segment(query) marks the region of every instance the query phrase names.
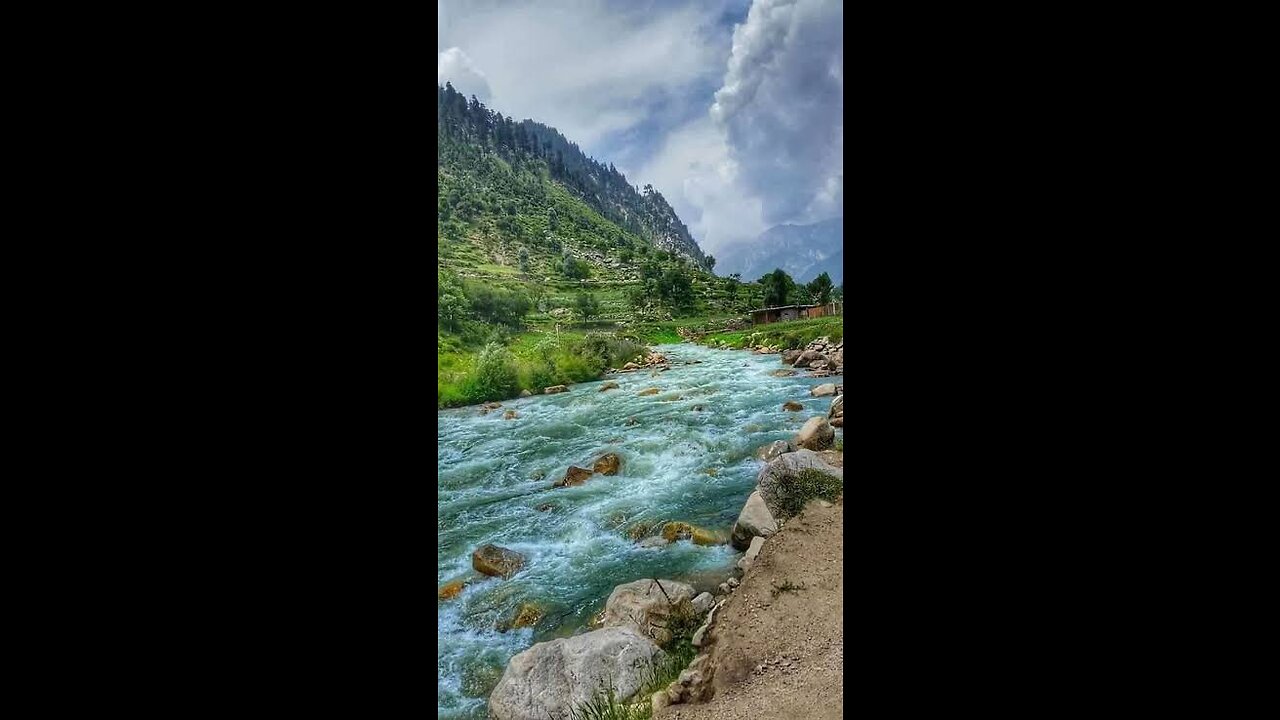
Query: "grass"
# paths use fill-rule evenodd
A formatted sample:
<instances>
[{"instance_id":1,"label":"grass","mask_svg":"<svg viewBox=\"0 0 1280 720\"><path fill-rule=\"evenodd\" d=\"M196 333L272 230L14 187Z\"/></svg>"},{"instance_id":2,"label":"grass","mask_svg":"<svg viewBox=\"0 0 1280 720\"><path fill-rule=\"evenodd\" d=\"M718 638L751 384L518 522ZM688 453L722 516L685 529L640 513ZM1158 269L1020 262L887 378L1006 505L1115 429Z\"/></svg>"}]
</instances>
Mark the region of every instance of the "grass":
<instances>
[{"instance_id":1,"label":"grass","mask_svg":"<svg viewBox=\"0 0 1280 720\"><path fill-rule=\"evenodd\" d=\"M837 343L843 339L843 315L826 317L760 325L749 329L705 336L702 340L703 344L720 346L739 349L761 345L780 346L784 349L801 349L810 342L824 336Z\"/></svg>"},{"instance_id":2,"label":"grass","mask_svg":"<svg viewBox=\"0 0 1280 720\"><path fill-rule=\"evenodd\" d=\"M786 485L786 493L779 498L782 517L792 517L798 514L809 500L819 498L833 502L843 489L842 479L813 468L807 468L797 473L795 482Z\"/></svg>"}]
</instances>

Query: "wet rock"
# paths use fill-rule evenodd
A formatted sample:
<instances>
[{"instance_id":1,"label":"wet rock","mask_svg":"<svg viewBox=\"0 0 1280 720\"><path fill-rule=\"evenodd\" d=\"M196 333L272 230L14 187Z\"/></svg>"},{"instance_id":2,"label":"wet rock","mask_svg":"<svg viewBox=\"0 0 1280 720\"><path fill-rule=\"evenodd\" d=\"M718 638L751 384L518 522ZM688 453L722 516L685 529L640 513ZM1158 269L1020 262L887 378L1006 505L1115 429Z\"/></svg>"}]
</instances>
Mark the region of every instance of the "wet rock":
<instances>
[{"instance_id":1,"label":"wet rock","mask_svg":"<svg viewBox=\"0 0 1280 720\"><path fill-rule=\"evenodd\" d=\"M696 544L703 545L714 545L723 543L722 539L713 532L684 522L669 522L663 527L662 536L668 540L674 542L679 540L690 539Z\"/></svg>"},{"instance_id":2,"label":"wet rock","mask_svg":"<svg viewBox=\"0 0 1280 720\"><path fill-rule=\"evenodd\" d=\"M660 388L652 387L641 391L638 394L638 396L649 396L658 394L660 392Z\"/></svg>"},{"instance_id":3,"label":"wet rock","mask_svg":"<svg viewBox=\"0 0 1280 720\"><path fill-rule=\"evenodd\" d=\"M439 588L438 593L438 599L443 600L451 599L460 594L467 584L466 578L461 578L446 583Z\"/></svg>"},{"instance_id":4,"label":"wet rock","mask_svg":"<svg viewBox=\"0 0 1280 720\"><path fill-rule=\"evenodd\" d=\"M832 447L834 443L834 431L826 418L821 416L815 416L807 421L798 433L794 441L796 446L812 450L822 450Z\"/></svg>"},{"instance_id":5,"label":"wet rock","mask_svg":"<svg viewBox=\"0 0 1280 720\"><path fill-rule=\"evenodd\" d=\"M543 503L534 508L540 512L546 512L554 510L556 506L552 503Z\"/></svg>"},{"instance_id":6,"label":"wet rock","mask_svg":"<svg viewBox=\"0 0 1280 720\"><path fill-rule=\"evenodd\" d=\"M844 400L843 395L838 395L833 399L831 407L829 411L828 418L843 417L843 402Z\"/></svg>"},{"instance_id":7,"label":"wet rock","mask_svg":"<svg viewBox=\"0 0 1280 720\"><path fill-rule=\"evenodd\" d=\"M524 398L525 397L530 397L534 394L530 391L531 390L525 389L520 392L520 397Z\"/></svg>"},{"instance_id":8,"label":"wet rock","mask_svg":"<svg viewBox=\"0 0 1280 720\"><path fill-rule=\"evenodd\" d=\"M604 475L616 475L619 471L621 463L620 457L615 453L607 453L599 458L594 462L592 470L596 473Z\"/></svg>"},{"instance_id":9,"label":"wet rock","mask_svg":"<svg viewBox=\"0 0 1280 720\"><path fill-rule=\"evenodd\" d=\"M779 369L781 370L776 370L770 373L773 377L789 377L793 376L797 374L795 370L791 369Z\"/></svg>"},{"instance_id":10,"label":"wet rock","mask_svg":"<svg viewBox=\"0 0 1280 720\"><path fill-rule=\"evenodd\" d=\"M631 627L618 626L604 628L583 634L536 644L512 658L489 698L489 714L496 720L545 720L550 717L565 717L595 697L606 687L611 685L618 700L628 702L642 688L654 665L666 657L654 642Z\"/></svg>"},{"instance_id":11,"label":"wet rock","mask_svg":"<svg viewBox=\"0 0 1280 720\"><path fill-rule=\"evenodd\" d=\"M518 572L523 568L525 560L524 556L517 552L487 543L474 551L472 557L472 565L475 570L486 575L508 578Z\"/></svg>"},{"instance_id":12,"label":"wet rock","mask_svg":"<svg viewBox=\"0 0 1280 720\"><path fill-rule=\"evenodd\" d=\"M619 387L618 383L611 381L603 383L599 389L599 392L604 392L608 390L615 389Z\"/></svg>"},{"instance_id":13,"label":"wet rock","mask_svg":"<svg viewBox=\"0 0 1280 720\"><path fill-rule=\"evenodd\" d=\"M634 362L627 362L623 367L624 370L636 370L642 367Z\"/></svg>"},{"instance_id":14,"label":"wet rock","mask_svg":"<svg viewBox=\"0 0 1280 720\"><path fill-rule=\"evenodd\" d=\"M803 411L804 407L801 403L794 401L786 401L783 406L783 410L793 412Z\"/></svg>"},{"instance_id":15,"label":"wet rock","mask_svg":"<svg viewBox=\"0 0 1280 720\"><path fill-rule=\"evenodd\" d=\"M495 623L495 629L501 632L533 626L544 617L545 611L533 603L524 602L519 605L511 616Z\"/></svg>"},{"instance_id":16,"label":"wet rock","mask_svg":"<svg viewBox=\"0 0 1280 720\"><path fill-rule=\"evenodd\" d=\"M634 426L638 424L638 422L635 417L630 417L625 421L624 425L629 426Z\"/></svg>"},{"instance_id":17,"label":"wet rock","mask_svg":"<svg viewBox=\"0 0 1280 720\"><path fill-rule=\"evenodd\" d=\"M639 540L638 545L644 548L650 548L663 547L671 543L662 536L654 536L652 537L647 537Z\"/></svg>"},{"instance_id":18,"label":"wet rock","mask_svg":"<svg viewBox=\"0 0 1280 720\"><path fill-rule=\"evenodd\" d=\"M830 423L832 427L837 427L842 428L844 423L843 417L838 417L831 420Z\"/></svg>"},{"instance_id":19,"label":"wet rock","mask_svg":"<svg viewBox=\"0 0 1280 720\"><path fill-rule=\"evenodd\" d=\"M570 466L567 470L565 476L554 484L553 487L560 487L575 486L583 484L593 473L591 470L575 466Z\"/></svg>"},{"instance_id":20,"label":"wet rock","mask_svg":"<svg viewBox=\"0 0 1280 720\"><path fill-rule=\"evenodd\" d=\"M504 412L503 419L508 420L518 419L520 417L516 410L509 409Z\"/></svg>"},{"instance_id":21,"label":"wet rock","mask_svg":"<svg viewBox=\"0 0 1280 720\"><path fill-rule=\"evenodd\" d=\"M555 394L565 392L568 390L567 386L562 384L563 385L558 385L552 386L545 388L544 393L547 394Z\"/></svg>"},{"instance_id":22,"label":"wet rock","mask_svg":"<svg viewBox=\"0 0 1280 720\"><path fill-rule=\"evenodd\" d=\"M789 441L783 440L779 440L771 443L758 449L756 453L756 458L767 462L784 453L792 452L797 448Z\"/></svg>"}]
</instances>

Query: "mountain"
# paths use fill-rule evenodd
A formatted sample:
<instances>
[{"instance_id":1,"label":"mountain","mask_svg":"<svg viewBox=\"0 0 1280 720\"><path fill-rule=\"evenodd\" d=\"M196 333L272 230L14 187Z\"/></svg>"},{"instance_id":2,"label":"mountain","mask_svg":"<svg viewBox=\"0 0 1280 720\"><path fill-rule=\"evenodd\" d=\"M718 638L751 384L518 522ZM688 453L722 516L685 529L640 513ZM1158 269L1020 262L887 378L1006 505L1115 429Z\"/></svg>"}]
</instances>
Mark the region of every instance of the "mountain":
<instances>
[{"instance_id":1,"label":"mountain","mask_svg":"<svg viewBox=\"0 0 1280 720\"><path fill-rule=\"evenodd\" d=\"M779 267L798 282L809 282L823 272L827 272L835 285L842 285L843 245L843 217L808 225L781 225L771 228L752 241L728 246L720 250L716 265L719 275L739 273L743 281L753 281Z\"/></svg>"},{"instance_id":2,"label":"mountain","mask_svg":"<svg viewBox=\"0 0 1280 720\"><path fill-rule=\"evenodd\" d=\"M553 204L546 202L546 181L551 181L590 208L613 227L599 229L594 238L619 247L628 244L618 235L628 235L685 260L703 271L710 271L711 263L663 196L647 184L643 189L631 185L622 173L589 157L555 129L529 119L518 122L484 106L473 96L469 102L449 84L438 88L438 165L450 178L470 174L474 181L440 188L440 212L448 217L458 204L479 198L479 211L493 208L490 198L498 202L499 215L510 217L536 213L547 219L543 234L556 234ZM463 208L464 222L479 214ZM517 228L509 222L500 229L515 232ZM575 220L581 230L591 222ZM515 177L495 177L504 172Z\"/></svg>"}]
</instances>

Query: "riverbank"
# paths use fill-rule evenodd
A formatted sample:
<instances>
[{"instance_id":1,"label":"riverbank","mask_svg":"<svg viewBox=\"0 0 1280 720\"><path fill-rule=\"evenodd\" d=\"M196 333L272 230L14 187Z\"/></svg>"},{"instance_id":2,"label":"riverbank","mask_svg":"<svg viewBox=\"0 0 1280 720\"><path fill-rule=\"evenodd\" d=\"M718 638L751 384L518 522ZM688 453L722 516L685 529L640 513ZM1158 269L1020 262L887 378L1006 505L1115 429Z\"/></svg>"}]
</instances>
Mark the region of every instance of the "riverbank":
<instances>
[{"instance_id":1,"label":"riverbank","mask_svg":"<svg viewBox=\"0 0 1280 720\"><path fill-rule=\"evenodd\" d=\"M833 720L843 717L843 495L833 503L813 500L803 513L766 541L759 555L718 614L711 631L703 675L709 678L713 696L707 703L671 705L654 714L654 718L680 720L796 719Z\"/></svg>"}]
</instances>

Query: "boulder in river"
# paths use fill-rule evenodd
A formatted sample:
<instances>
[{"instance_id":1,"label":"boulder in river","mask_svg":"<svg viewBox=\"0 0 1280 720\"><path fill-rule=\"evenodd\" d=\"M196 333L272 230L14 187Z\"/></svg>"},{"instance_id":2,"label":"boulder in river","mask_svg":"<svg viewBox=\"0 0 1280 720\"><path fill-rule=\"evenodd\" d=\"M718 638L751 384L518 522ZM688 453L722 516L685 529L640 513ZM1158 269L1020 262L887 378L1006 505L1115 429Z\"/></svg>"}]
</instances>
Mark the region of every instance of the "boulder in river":
<instances>
[{"instance_id":1,"label":"boulder in river","mask_svg":"<svg viewBox=\"0 0 1280 720\"><path fill-rule=\"evenodd\" d=\"M796 446L813 450L823 450L831 447L834 443L834 431L826 418L821 416L816 416L811 418L804 424L794 440Z\"/></svg>"},{"instance_id":2,"label":"boulder in river","mask_svg":"<svg viewBox=\"0 0 1280 720\"><path fill-rule=\"evenodd\" d=\"M603 626L630 626L652 639L661 647L672 639L667 620L675 613L692 611L688 604L696 594L692 586L675 580L647 578L616 586L606 602L603 618Z\"/></svg>"},{"instance_id":3,"label":"boulder in river","mask_svg":"<svg viewBox=\"0 0 1280 720\"><path fill-rule=\"evenodd\" d=\"M533 394L530 390L526 389L525 389L520 392L520 397L524 398L525 397L529 397Z\"/></svg>"},{"instance_id":4,"label":"boulder in river","mask_svg":"<svg viewBox=\"0 0 1280 720\"><path fill-rule=\"evenodd\" d=\"M641 391L638 394L638 396L649 396L658 394L660 392L660 388L652 387Z\"/></svg>"},{"instance_id":5,"label":"boulder in river","mask_svg":"<svg viewBox=\"0 0 1280 720\"><path fill-rule=\"evenodd\" d=\"M844 423L843 417L838 417L830 420L831 427L837 427L842 428Z\"/></svg>"},{"instance_id":6,"label":"boulder in river","mask_svg":"<svg viewBox=\"0 0 1280 720\"><path fill-rule=\"evenodd\" d=\"M489 714L496 720L545 720L550 717L566 717L610 686L619 701L629 702L643 686L654 666L666 656L655 643L632 627L616 626L536 644L512 658L489 698Z\"/></svg>"},{"instance_id":7,"label":"boulder in river","mask_svg":"<svg viewBox=\"0 0 1280 720\"><path fill-rule=\"evenodd\" d=\"M796 349L790 349L782 352L781 357L782 362L787 365L793 365L802 353L803 351Z\"/></svg>"},{"instance_id":8,"label":"boulder in river","mask_svg":"<svg viewBox=\"0 0 1280 720\"><path fill-rule=\"evenodd\" d=\"M448 582L438 588L438 599L443 600L451 599L459 595L468 583L467 578L463 577Z\"/></svg>"},{"instance_id":9,"label":"boulder in river","mask_svg":"<svg viewBox=\"0 0 1280 720\"><path fill-rule=\"evenodd\" d=\"M733 527L731 539L733 546L739 550L747 550L753 537L768 537L776 533L778 529L776 521L758 490L751 494Z\"/></svg>"},{"instance_id":10,"label":"boulder in river","mask_svg":"<svg viewBox=\"0 0 1280 720\"><path fill-rule=\"evenodd\" d=\"M799 450L779 456L762 468L757 477L758 490L770 513L777 519L785 519L797 514L805 502L816 497L833 497L843 489L843 469L827 464L820 454L806 449Z\"/></svg>"},{"instance_id":11,"label":"boulder in river","mask_svg":"<svg viewBox=\"0 0 1280 720\"><path fill-rule=\"evenodd\" d=\"M619 472L621 461L619 456L615 453L606 453L599 458L594 462L592 470L596 473L604 475L615 475Z\"/></svg>"},{"instance_id":12,"label":"boulder in river","mask_svg":"<svg viewBox=\"0 0 1280 720\"><path fill-rule=\"evenodd\" d=\"M593 474L592 470L587 469L575 466L570 466L561 480L556 482L552 487L564 487L581 485Z\"/></svg>"},{"instance_id":13,"label":"boulder in river","mask_svg":"<svg viewBox=\"0 0 1280 720\"><path fill-rule=\"evenodd\" d=\"M793 376L797 374L794 369L780 369L774 371L770 373L773 377L789 377Z\"/></svg>"},{"instance_id":14,"label":"boulder in river","mask_svg":"<svg viewBox=\"0 0 1280 720\"><path fill-rule=\"evenodd\" d=\"M843 395L838 395L833 399L831 407L829 411L828 417L832 418L841 417L843 416Z\"/></svg>"},{"instance_id":15,"label":"boulder in river","mask_svg":"<svg viewBox=\"0 0 1280 720\"><path fill-rule=\"evenodd\" d=\"M811 390L811 395L815 397L832 396L836 395L836 385L832 383L826 383L815 386Z\"/></svg>"},{"instance_id":16,"label":"boulder in river","mask_svg":"<svg viewBox=\"0 0 1280 720\"><path fill-rule=\"evenodd\" d=\"M680 540L688 539L698 545L713 545L720 544L724 541L714 532L683 522L669 522L663 527L662 536L669 541L674 542Z\"/></svg>"},{"instance_id":17,"label":"boulder in river","mask_svg":"<svg viewBox=\"0 0 1280 720\"><path fill-rule=\"evenodd\" d=\"M635 370L641 367L634 362L629 362L625 363L622 370L630 371Z\"/></svg>"},{"instance_id":18,"label":"boulder in river","mask_svg":"<svg viewBox=\"0 0 1280 720\"><path fill-rule=\"evenodd\" d=\"M603 383L599 389L599 392L602 392L613 389L617 389L619 386L617 382L612 381L608 381Z\"/></svg>"},{"instance_id":19,"label":"boulder in river","mask_svg":"<svg viewBox=\"0 0 1280 720\"><path fill-rule=\"evenodd\" d=\"M796 367L805 368L809 367L811 362L824 356L813 350L805 350L798 355L792 367Z\"/></svg>"},{"instance_id":20,"label":"boulder in river","mask_svg":"<svg viewBox=\"0 0 1280 720\"><path fill-rule=\"evenodd\" d=\"M794 401L789 400L785 402L783 406L783 410L787 411L796 412L801 411L805 408L801 403Z\"/></svg>"},{"instance_id":21,"label":"boulder in river","mask_svg":"<svg viewBox=\"0 0 1280 720\"><path fill-rule=\"evenodd\" d=\"M522 602L515 610L511 616L500 620L494 625L499 632L506 632L510 630L533 626L545 616L545 611L533 603Z\"/></svg>"},{"instance_id":22,"label":"boulder in river","mask_svg":"<svg viewBox=\"0 0 1280 720\"><path fill-rule=\"evenodd\" d=\"M784 453L792 452L797 448L789 441L783 440L779 440L771 443L758 449L756 453L756 457L761 460L767 462Z\"/></svg>"},{"instance_id":23,"label":"boulder in river","mask_svg":"<svg viewBox=\"0 0 1280 720\"><path fill-rule=\"evenodd\" d=\"M511 420L520 418L518 412L512 409L509 409L504 412L503 419L506 420Z\"/></svg>"},{"instance_id":24,"label":"boulder in river","mask_svg":"<svg viewBox=\"0 0 1280 720\"><path fill-rule=\"evenodd\" d=\"M474 569L486 575L508 578L521 570L525 561L524 556L517 552L487 543L474 551L472 557L472 565Z\"/></svg>"},{"instance_id":25,"label":"boulder in river","mask_svg":"<svg viewBox=\"0 0 1280 720\"><path fill-rule=\"evenodd\" d=\"M547 394L555 394L559 393L566 392L568 389L566 385L561 384L545 388L544 393Z\"/></svg>"}]
</instances>

